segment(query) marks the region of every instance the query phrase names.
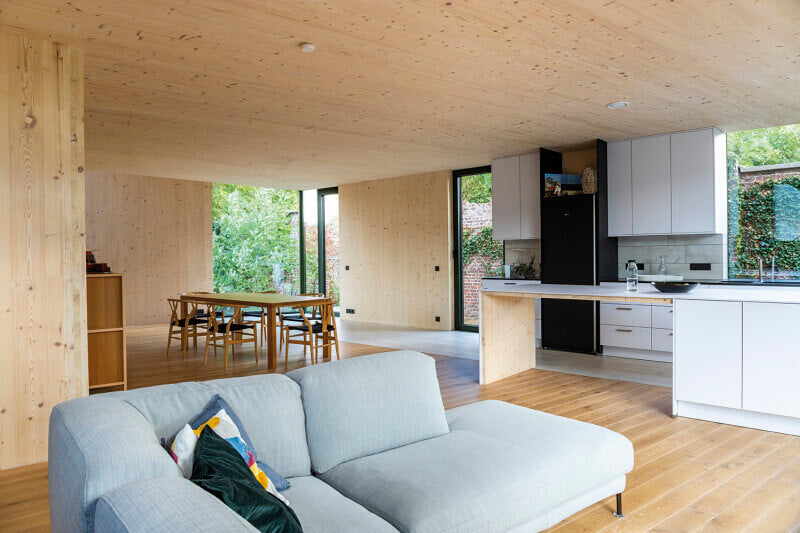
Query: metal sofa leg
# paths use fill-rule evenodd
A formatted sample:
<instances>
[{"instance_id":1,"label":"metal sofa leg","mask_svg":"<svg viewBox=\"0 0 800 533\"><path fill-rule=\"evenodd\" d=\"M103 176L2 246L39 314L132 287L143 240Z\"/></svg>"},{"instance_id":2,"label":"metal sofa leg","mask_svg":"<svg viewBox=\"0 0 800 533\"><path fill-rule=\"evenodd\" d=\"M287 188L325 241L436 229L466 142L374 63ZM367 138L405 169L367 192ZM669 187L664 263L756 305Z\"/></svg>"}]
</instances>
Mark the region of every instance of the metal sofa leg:
<instances>
[{"instance_id":1,"label":"metal sofa leg","mask_svg":"<svg viewBox=\"0 0 800 533\"><path fill-rule=\"evenodd\" d=\"M616 512L612 513L615 517L620 518L624 517L624 515L622 511L622 493L618 493L617 495L616 493Z\"/></svg>"}]
</instances>

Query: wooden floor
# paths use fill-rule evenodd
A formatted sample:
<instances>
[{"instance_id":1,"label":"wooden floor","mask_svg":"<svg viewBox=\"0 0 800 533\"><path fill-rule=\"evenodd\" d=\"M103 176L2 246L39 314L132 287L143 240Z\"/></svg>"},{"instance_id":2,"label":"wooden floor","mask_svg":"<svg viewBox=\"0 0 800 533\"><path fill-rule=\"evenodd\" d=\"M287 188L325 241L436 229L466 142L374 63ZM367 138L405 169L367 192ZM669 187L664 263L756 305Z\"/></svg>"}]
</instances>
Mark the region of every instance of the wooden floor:
<instances>
[{"instance_id":1,"label":"wooden floor","mask_svg":"<svg viewBox=\"0 0 800 533\"><path fill-rule=\"evenodd\" d=\"M477 385L477 361L437 356L437 368L445 407L449 408L483 399L498 399L607 427L628 437L634 444L635 468L628 478L624 496L625 518L617 519L611 513L614 501L612 497L573 515L555 527L553 531L800 531L800 438L785 435L669 416L672 391L668 388L539 370L532 370L486 386ZM165 335L161 328L146 328L129 333L129 384L131 388L181 381L237 376L266 371L264 359L256 367L252 351L245 351L223 371L221 357L203 367L201 350L182 361L177 350L167 360L163 354ZM47 530L49 524L46 463L0 472L0 531ZM343 358L384 351L381 347L342 343ZM290 359L289 369L305 365L300 355ZM281 363L277 371L286 371Z\"/></svg>"}]
</instances>

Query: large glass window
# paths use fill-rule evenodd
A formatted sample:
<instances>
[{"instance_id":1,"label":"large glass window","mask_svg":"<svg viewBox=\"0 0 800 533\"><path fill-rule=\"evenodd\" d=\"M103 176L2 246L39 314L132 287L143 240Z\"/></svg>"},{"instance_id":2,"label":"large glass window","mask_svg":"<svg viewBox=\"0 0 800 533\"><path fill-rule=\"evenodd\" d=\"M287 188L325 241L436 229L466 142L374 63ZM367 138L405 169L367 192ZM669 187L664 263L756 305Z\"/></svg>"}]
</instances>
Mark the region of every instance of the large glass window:
<instances>
[{"instance_id":1,"label":"large glass window","mask_svg":"<svg viewBox=\"0 0 800 533\"><path fill-rule=\"evenodd\" d=\"M299 199L297 191L225 184L214 184L212 191L213 255L214 291L219 292L233 291L252 292L273 290L283 293L297 293L300 287L299 250Z\"/></svg>"},{"instance_id":2,"label":"large glass window","mask_svg":"<svg viewBox=\"0 0 800 533\"><path fill-rule=\"evenodd\" d=\"M307 190L302 192L304 241L304 257L303 261L305 268L305 286L302 292L309 293L321 292L319 288L319 260L318 247L319 243L318 220L318 197L317 190Z\"/></svg>"},{"instance_id":3,"label":"large glass window","mask_svg":"<svg viewBox=\"0 0 800 533\"><path fill-rule=\"evenodd\" d=\"M480 293L482 278L502 275L503 253L503 241L492 241L492 185L491 166L454 171L454 199L456 219L457 268L456 277L457 302L456 309L456 328L476 331L479 320Z\"/></svg>"},{"instance_id":4,"label":"large glass window","mask_svg":"<svg viewBox=\"0 0 800 533\"><path fill-rule=\"evenodd\" d=\"M763 261L765 276L769 280L773 275L777 279L800 279L800 125L783 126L728 133L729 250L729 278L752 278L758 276L759 260Z\"/></svg>"}]
</instances>

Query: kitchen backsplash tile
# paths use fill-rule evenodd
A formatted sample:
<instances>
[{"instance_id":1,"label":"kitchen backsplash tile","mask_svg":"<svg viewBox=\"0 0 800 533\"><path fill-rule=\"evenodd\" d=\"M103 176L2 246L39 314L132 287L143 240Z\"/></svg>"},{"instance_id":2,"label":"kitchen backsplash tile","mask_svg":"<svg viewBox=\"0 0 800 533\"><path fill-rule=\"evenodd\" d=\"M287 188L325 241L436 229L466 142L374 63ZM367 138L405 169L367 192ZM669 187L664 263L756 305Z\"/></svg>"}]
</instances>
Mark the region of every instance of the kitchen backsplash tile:
<instances>
[{"instance_id":1,"label":"kitchen backsplash tile","mask_svg":"<svg viewBox=\"0 0 800 533\"><path fill-rule=\"evenodd\" d=\"M668 274L682 275L688 279L720 279L726 276L724 266L726 260L724 242L725 236L720 234L712 235L683 235L632 237L618 237L618 273L621 279L626 276L626 260L635 260L640 263L645 263L644 274L658 274L659 256L665 256ZM711 263L711 270L704 271L700 270L694 271L690 270L690 263Z\"/></svg>"}]
</instances>

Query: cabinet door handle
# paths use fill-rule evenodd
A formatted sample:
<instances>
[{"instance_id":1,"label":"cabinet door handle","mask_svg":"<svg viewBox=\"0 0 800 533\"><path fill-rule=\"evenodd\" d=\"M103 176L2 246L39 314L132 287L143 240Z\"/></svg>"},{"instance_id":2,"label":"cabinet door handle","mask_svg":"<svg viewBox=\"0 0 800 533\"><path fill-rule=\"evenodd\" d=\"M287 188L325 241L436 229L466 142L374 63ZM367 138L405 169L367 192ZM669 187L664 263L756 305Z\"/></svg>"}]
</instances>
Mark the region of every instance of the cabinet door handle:
<instances>
[{"instance_id":1,"label":"cabinet door handle","mask_svg":"<svg viewBox=\"0 0 800 533\"><path fill-rule=\"evenodd\" d=\"M632 308L628 307L616 307L617 310L632 310Z\"/></svg>"},{"instance_id":2,"label":"cabinet door handle","mask_svg":"<svg viewBox=\"0 0 800 533\"><path fill-rule=\"evenodd\" d=\"M673 335L672 331L670 334L669 332L669 336L673 336Z\"/></svg>"},{"instance_id":3,"label":"cabinet door handle","mask_svg":"<svg viewBox=\"0 0 800 533\"><path fill-rule=\"evenodd\" d=\"M618 328L614 331L619 332L631 332L634 330L628 329L622 329Z\"/></svg>"},{"instance_id":4,"label":"cabinet door handle","mask_svg":"<svg viewBox=\"0 0 800 533\"><path fill-rule=\"evenodd\" d=\"M508 285L516 285L516 283L514 282L506 282L503 284Z\"/></svg>"}]
</instances>

